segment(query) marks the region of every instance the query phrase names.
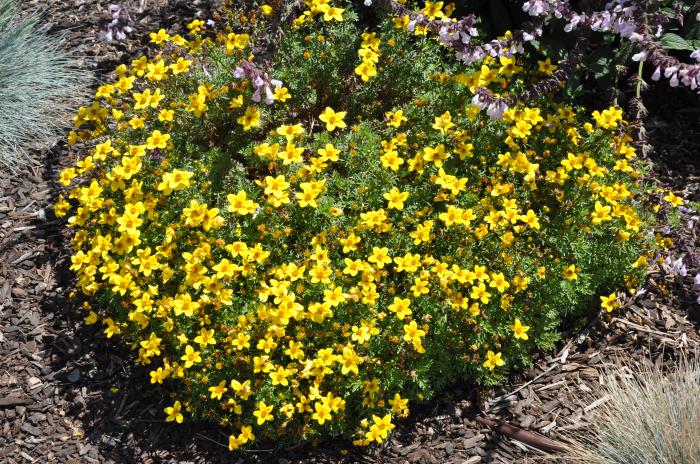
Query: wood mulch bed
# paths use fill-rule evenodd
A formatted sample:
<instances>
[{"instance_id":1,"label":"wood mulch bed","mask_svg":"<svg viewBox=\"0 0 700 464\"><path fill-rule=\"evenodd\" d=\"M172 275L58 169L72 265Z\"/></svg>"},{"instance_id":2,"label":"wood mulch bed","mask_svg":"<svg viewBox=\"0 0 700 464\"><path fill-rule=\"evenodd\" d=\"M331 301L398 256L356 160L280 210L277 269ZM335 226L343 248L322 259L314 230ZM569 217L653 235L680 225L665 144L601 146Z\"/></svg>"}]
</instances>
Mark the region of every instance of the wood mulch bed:
<instances>
[{"instance_id":1,"label":"wood mulch bed","mask_svg":"<svg viewBox=\"0 0 700 464\"><path fill-rule=\"evenodd\" d=\"M18 175L0 172L0 447L0 463L241 463L245 462L288 463L386 462L391 463L502 463L540 461L546 453L497 431L483 419L501 422L563 442L590 426L587 414L602 403L587 396L609 373L651 363L670 366L685 353L693 354L700 346L700 307L692 290L693 278L700 269L697 235L700 231L698 213L686 208L681 214L681 226L666 231L675 241L670 257L682 260L687 270L685 277L656 265L650 272L644 293L633 298L611 317L593 319L584 330L563 340L555 352L540 354L533 367L498 389L477 393L469 386L454 386L438 401L417 408L410 419L400 423L390 441L380 448L355 448L345 442L308 443L293 449L275 451L260 449L232 455L226 448L227 434L208 424L169 425L161 421L168 392L148 385L146 369L132 367L130 351L113 340L108 343L98 327L85 327L68 297L71 290L67 239L61 223L54 218L49 207L55 197L57 172L75 156L60 145L34 154L37 164ZM649 180L667 186L691 201L700 201L697 152L700 145L700 108L696 96L663 90L650 97L651 114L647 125L657 164ZM53 2L31 0L26 5L46 6L53 31L68 31L68 40L83 58L85 67L100 74L132 58L146 46L134 40L121 44L106 44L98 39L99 24L106 19L107 2L80 0ZM198 14L206 18L203 1L147 0L142 10L137 0L131 11L136 24L135 38L160 27L178 28Z\"/></svg>"}]
</instances>

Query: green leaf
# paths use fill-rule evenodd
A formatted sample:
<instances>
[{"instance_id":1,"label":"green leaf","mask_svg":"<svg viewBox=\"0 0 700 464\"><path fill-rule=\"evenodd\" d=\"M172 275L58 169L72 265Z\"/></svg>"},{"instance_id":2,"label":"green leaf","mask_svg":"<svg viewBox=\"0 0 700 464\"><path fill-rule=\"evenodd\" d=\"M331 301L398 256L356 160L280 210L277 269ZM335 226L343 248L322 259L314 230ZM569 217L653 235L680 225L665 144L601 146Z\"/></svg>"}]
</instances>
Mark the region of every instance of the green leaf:
<instances>
[{"instance_id":1,"label":"green leaf","mask_svg":"<svg viewBox=\"0 0 700 464\"><path fill-rule=\"evenodd\" d=\"M661 38L661 43L663 47L667 50L683 50L694 51L695 48L683 38L676 34L672 33L665 33Z\"/></svg>"}]
</instances>

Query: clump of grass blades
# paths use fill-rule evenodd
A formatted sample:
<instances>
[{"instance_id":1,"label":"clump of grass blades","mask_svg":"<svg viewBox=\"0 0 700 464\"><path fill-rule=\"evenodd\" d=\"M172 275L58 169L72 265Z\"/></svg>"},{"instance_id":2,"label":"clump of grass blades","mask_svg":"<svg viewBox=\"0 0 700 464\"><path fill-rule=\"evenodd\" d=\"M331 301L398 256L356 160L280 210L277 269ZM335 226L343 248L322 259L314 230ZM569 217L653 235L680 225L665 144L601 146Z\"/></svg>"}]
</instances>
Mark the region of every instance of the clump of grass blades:
<instances>
[{"instance_id":1,"label":"clump of grass blades","mask_svg":"<svg viewBox=\"0 0 700 464\"><path fill-rule=\"evenodd\" d=\"M49 35L40 15L33 12L20 14L17 0L0 0L0 165L14 170L30 162L26 149L37 143L47 143L54 139L75 109L77 102L84 93L87 73L78 69L74 58L63 49L64 41L61 37Z\"/></svg>"},{"instance_id":2,"label":"clump of grass blades","mask_svg":"<svg viewBox=\"0 0 700 464\"><path fill-rule=\"evenodd\" d=\"M696 361L682 361L674 371L666 374L656 367L647 367L632 375L623 376L600 387L595 394L606 402L594 410L592 420L596 429L587 431L583 438L578 439L566 461L579 463L634 464L687 464L700 462L700 441L697 434L700 429L700 364Z\"/></svg>"}]
</instances>

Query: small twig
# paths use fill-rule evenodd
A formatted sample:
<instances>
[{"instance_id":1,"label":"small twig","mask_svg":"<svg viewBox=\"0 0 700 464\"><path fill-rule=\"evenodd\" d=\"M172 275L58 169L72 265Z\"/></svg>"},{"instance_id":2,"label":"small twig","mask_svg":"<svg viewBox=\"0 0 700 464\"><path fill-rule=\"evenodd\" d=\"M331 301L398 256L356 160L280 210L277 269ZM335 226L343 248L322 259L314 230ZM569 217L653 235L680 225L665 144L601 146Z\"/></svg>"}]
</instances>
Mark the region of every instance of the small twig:
<instances>
[{"instance_id":1,"label":"small twig","mask_svg":"<svg viewBox=\"0 0 700 464\"><path fill-rule=\"evenodd\" d=\"M568 447L563 443L552 440L540 434L524 430L504 422L499 423L481 416L477 416L475 420L480 424L491 428L511 438L543 451L550 451L562 452L567 451Z\"/></svg>"},{"instance_id":2,"label":"small twig","mask_svg":"<svg viewBox=\"0 0 700 464\"><path fill-rule=\"evenodd\" d=\"M125 403L128 395L125 393L120 404L116 413L114 416L115 419L119 419L120 417L120 415Z\"/></svg>"},{"instance_id":3,"label":"small twig","mask_svg":"<svg viewBox=\"0 0 700 464\"><path fill-rule=\"evenodd\" d=\"M196 436L220 446L225 448L227 449L229 448L228 445L223 444L204 435L200 433L199 432Z\"/></svg>"},{"instance_id":4,"label":"small twig","mask_svg":"<svg viewBox=\"0 0 700 464\"><path fill-rule=\"evenodd\" d=\"M505 400L505 399L514 395L534 382L548 373L552 370L557 367L557 364L552 364L548 369L527 382L516 389L509 393L495 398L491 400L488 400L489 404L496 404L501 402Z\"/></svg>"},{"instance_id":5,"label":"small twig","mask_svg":"<svg viewBox=\"0 0 700 464\"><path fill-rule=\"evenodd\" d=\"M568 379L564 379L557 382L543 386L535 391L539 392L553 388L563 384L567 384L569 381Z\"/></svg>"},{"instance_id":6,"label":"small twig","mask_svg":"<svg viewBox=\"0 0 700 464\"><path fill-rule=\"evenodd\" d=\"M644 327L621 318L613 317L611 323L616 321L635 329L641 331L662 336L667 338L671 334L681 334L681 331L670 331L666 333Z\"/></svg>"},{"instance_id":7,"label":"small twig","mask_svg":"<svg viewBox=\"0 0 700 464\"><path fill-rule=\"evenodd\" d=\"M606 402L610 400L610 395L606 395L596 400L589 405L584 408L584 412L588 412Z\"/></svg>"}]
</instances>

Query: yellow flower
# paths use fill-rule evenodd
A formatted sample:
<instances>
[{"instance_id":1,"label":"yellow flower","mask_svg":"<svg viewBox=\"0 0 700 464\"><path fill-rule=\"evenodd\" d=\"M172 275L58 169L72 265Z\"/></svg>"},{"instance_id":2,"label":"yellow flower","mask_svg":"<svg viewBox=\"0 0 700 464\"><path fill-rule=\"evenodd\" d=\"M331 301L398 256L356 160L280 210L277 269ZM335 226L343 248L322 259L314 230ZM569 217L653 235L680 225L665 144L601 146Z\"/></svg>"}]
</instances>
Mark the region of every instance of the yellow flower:
<instances>
[{"instance_id":1,"label":"yellow flower","mask_svg":"<svg viewBox=\"0 0 700 464\"><path fill-rule=\"evenodd\" d=\"M323 425L327 421L331 421L331 413L332 411L329 405L322 401L318 401L314 403L315 411L311 418L315 420L320 424L318 425Z\"/></svg>"},{"instance_id":2,"label":"yellow flower","mask_svg":"<svg viewBox=\"0 0 700 464\"><path fill-rule=\"evenodd\" d=\"M595 211L591 213L592 223L595 224L599 224L605 221L611 221L612 217L610 214L611 210L611 206L604 206L598 201L596 201L595 206Z\"/></svg>"},{"instance_id":3,"label":"yellow flower","mask_svg":"<svg viewBox=\"0 0 700 464\"><path fill-rule=\"evenodd\" d=\"M403 320L407 316L412 314L410 307L411 300L407 298L403 299L398 297L394 297L393 303L388 306L389 311L394 312L399 320Z\"/></svg>"},{"instance_id":4,"label":"yellow flower","mask_svg":"<svg viewBox=\"0 0 700 464\"><path fill-rule=\"evenodd\" d=\"M345 128L346 124L343 120L346 115L346 112L335 112L331 107L326 107L325 111L318 117L322 122L326 123L326 129L330 132L334 131L337 128Z\"/></svg>"},{"instance_id":5,"label":"yellow flower","mask_svg":"<svg viewBox=\"0 0 700 464\"><path fill-rule=\"evenodd\" d=\"M502 294L506 289L510 287L510 285L502 273L492 273L490 277L490 281L489 286L497 289Z\"/></svg>"},{"instance_id":6,"label":"yellow flower","mask_svg":"<svg viewBox=\"0 0 700 464\"><path fill-rule=\"evenodd\" d=\"M111 338L113 335L122 333L120 327L110 318L108 318L104 320L104 322L107 326L107 327L104 332L107 336L107 338Z\"/></svg>"},{"instance_id":7,"label":"yellow flower","mask_svg":"<svg viewBox=\"0 0 700 464\"><path fill-rule=\"evenodd\" d=\"M445 146L443 144L439 144L436 148L428 147L424 147L422 159L425 161L432 162L439 168L443 167L443 162L450 157L450 153L445 150Z\"/></svg>"},{"instance_id":8,"label":"yellow flower","mask_svg":"<svg viewBox=\"0 0 700 464\"><path fill-rule=\"evenodd\" d=\"M289 382L287 378L291 373L290 371L280 366L276 371L269 372L269 377L271 378L273 387L275 385L289 386Z\"/></svg>"},{"instance_id":9,"label":"yellow flower","mask_svg":"<svg viewBox=\"0 0 700 464\"><path fill-rule=\"evenodd\" d=\"M487 353L487 358L483 365L485 367L491 370L493 370L497 367L503 366L506 363L502 359L502 353L495 353L490 350Z\"/></svg>"},{"instance_id":10,"label":"yellow flower","mask_svg":"<svg viewBox=\"0 0 700 464\"><path fill-rule=\"evenodd\" d=\"M283 125L276 129L276 133L286 138L288 142L292 141L296 136L304 133L304 130L301 124L295 124L293 125Z\"/></svg>"},{"instance_id":11,"label":"yellow flower","mask_svg":"<svg viewBox=\"0 0 700 464\"><path fill-rule=\"evenodd\" d=\"M595 111L591 114L596 122L596 126L605 129L612 129L618 126L618 121L622 121L622 110L618 108L612 107L601 112Z\"/></svg>"},{"instance_id":12,"label":"yellow flower","mask_svg":"<svg viewBox=\"0 0 700 464\"><path fill-rule=\"evenodd\" d=\"M229 212L233 212L239 215L243 215L252 214L259 208L259 205L253 201L247 198L247 195L245 191L240 191L236 194L228 194L227 199L229 203L228 210Z\"/></svg>"},{"instance_id":13,"label":"yellow flower","mask_svg":"<svg viewBox=\"0 0 700 464\"><path fill-rule=\"evenodd\" d=\"M490 300L491 294L487 291L484 283L480 282L479 284L471 287L470 297L475 300L480 300L484 304L488 304Z\"/></svg>"},{"instance_id":14,"label":"yellow flower","mask_svg":"<svg viewBox=\"0 0 700 464\"><path fill-rule=\"evenodd\" d=\"M168 376L168 372L161 367L159 367L156 371L152 371L149 373L151 378L150 383L152 384L159 383L157 384L162 384L164 379Z\"/></svg>"},{"instance_id":15,"label":"yellow flower","mask_svg":"<svg viewBox=\"0 0 700 464\"><path fill-rule=\"evenodd\" d=\"M157 45L161 45L162 43L166 42L170 39L170 35L163 29L162 28L156 33L151 32L149 35L150 39L151 42Z\"/></svg>"},{"instance_id":16,"label":"yellow flower","mask_svg":"<svg viewBox=\"0 0 700 464\"><path fill-rule=\"evenodd\" d=\"M209 387L209 389L208 389L211 394L210 398L212 399L216 399L221 400L223 394L229 389L225 386L226 384L226 380L222 380L219 384L213 387Z\"/></svg>"},{"instance_id":17,"label":"yellow flower","mask_svg":"<svg viewBox=\"0 0 700 464\"><path fill-rule=\"evenodd\" d=\"M392 258L388 255L389 251L387 247L378 247L374 246L372 253L367 260L371 263L375 263L377 267L381 269L387 264L392 263Z\"/></svg>"},{"instance_id":18,"label":"yellow flower","mask_svg":"<svg viewBox=\"0 0 700 464\"><path fill-rule=\"evenodd\" d=\"M164 173L162 177L162 181L157 185L157 189L166 195L170 195L174 191L181 190L190 186L191 184L191 179L194 173L192 172L175 169L173 171Z\"/></svg>"},{"instance_id":19,"label":"yellow flower","mask_svg":"<svg viewBox=\"0 0 700 464\"><path fill-rule=\"evenodd\" d=\"M216 340L214 334L214 329L207 330L206 328L201 328L199 334L194 338L194 342L199 344L202 349L206 348L209 345L216 345Z\"/></svg>"},{"instance_id":20,"label":"yellow flower","mask_svg":"<svg viewBox=\"0 0 700 464\"><path fill-rule=\"evenodd\" d=\"M146 76L147 79L153 81L159 81L163 80L167 78L167 72L168 68L165 63L162 59L154 63L148 63L146 66L147 71Z\"/></svg>"},{"instance_id":21,"label":"yellow flower","mask_svg":"<svg viewBox=\"0 0 700 464\"><path fill-rule=\"evenodd\" d=\"M366 433L366 437L370 442L373 441L381 442L383 440L387 438L389 432L394 429L395 426L391 423L391 416L392 415L388 414L383 417L379 417L375 415L372 416L374 423L370 426L370 430Z\"/></svg>"},{"instance_id":22,"label":"yellow flower","mask_svg":"<svg viewBox=\"0 0 700 464\"><path fill-rule=\"evenodd\" d=\"M173 121L174 117L174 111L172 110L164 109L159 112L158 116L158 120L162 122L169 122Z\"/></svg>"},{"instance_id":23,"label":"yellow flower","mask_svg":"<svg viewBox=\"0 0 700 464\"><path fill-rule=\"evenodd\" d=\"M292 97L291 96L291 95L286 87L280 87L282 88L275 89L274 92L274 99L277 101L285 102Z\"/></svg>"},{"instance_id":24,"label":"yellow flower","mask_svg":"<svg viewBox=\"0 0 700 464\"><path fill-rule=\"evenodd\" d=\"M452 121L450 112L448 110L439 117L435 117L435 121L432 127L435 129L439 130L442 134L446 134L455 124L450 121Z\"/></svg>"},{"instance_id":25,"label":"yellow flower","mask_svg":"<svg viewBox=\"0 0 700 464\"><path fill-rule=\"evenodd\" d=\"M346 10L342 8L333 7L326 4L321 6L325 7L320 10L323 11L323 20L326 21L337 20L335 21L343 22L342 12Z\"/></svg>"},{"instance_id":26,"label":"yellow flower","mask_svg":"<svg viewBox=\"0 0 700 464\"><path fill-rule=\"evenodd\" d=\"M255 438L254 434L252 432L252 427L250 426L243 426L240 433L238 437L238 442L241 444L254 440Z\"/></svg>"},{"instance_id":27,"label":"yellow flower","mask_svg":"<svg viewBox=\"0 0 700 464\"><path fill-rule=\"evenodd\" d=\"M528 326L522 325L521 321L517 318L516 318L513 325L509 326L513 332L516 339L528 340L528 336L527 333L530 327Z\"/></svg>"},{"instance_id":28,"label":"yellow flower","mask_svg":"<svg viewBox=\"0 0 700 464\"><path fill-rule=\"evenodd\" d=\"M427 16L429 20L440 19L446 16L442 10L444 3L443 1L435 1L437 2L426 1L424 7L420 12L426 16Z\"/></svg>"},{"instance_id":29,"label":"yellow flower","mask_svg":"<svg viewBox=\"0 0 700 464\"><path fill-rule=\"evenodd\" d=\"M98 315L93 311L90 311L90 312L87 317L84 318L84 322L88 325L92 325L96 323L98 319Z\"/></svg>"},{"instance_id":30,"label":"yellow flower","mask_svg":"<svg viewBox=\"0 0 700 464\"><path fill-rule=\"evenodd\" d=\"M394 112L388 112L384 115L387 119L387 125L397 128L399 128L401 124L407 120L403 113L403 110L398 110Z\"/></svg>"},{"instance_id":31,"label":"yellow flower","mask_svg":"<svg viewBox=\"0 0 700 464\"><path fill-rule=\"evenodd\" d=\"M173 75L177 75L183 73L187 73L192 65L192 61L180 57L175 64L170 65Z\"/></svg>"},{"instance_id":32,"label":"yellow flower","mask_svg":"<svg viewBox=\"0 0 700 464\"><path fill-rule=\"evenodd\" d=\"M547 60L542 61L538 61L538 63L539 71L546 74L547 75L552 75L554 71L555 71L559 68L557 66L552 64L550 58L545 59Z\"/></svg>"},{"instance_id":33,"label":"yellow flower","mask_svg":"<svg viewBox=\"0 0 700 464\"><path fill-rule=\"evenodd\" d=\"M230 102L229 107L229 109L235 109L240 108L244 105L243 95L238 95L237 97L233 97Z\"/></svg>"},{"instance_id":34,"label":"yellow flower","mask_svg":"<svg viewBox=\"0 0 700 464\"><path fill-rule=\"evenodd\" d=\"M675 193L671 192L670 192L665 196L662 198L674 207L682 206L684 203L683 199L673 194Z\"/></svg>"},{"instance_id":35,"label":"yellow flower","mask_svg":"<svg viewBox=\"0 0 700 464\"><path fill-rule=\"evenodd\" d=\"M519 220L525 223L530 227L539 231L540 227L539 219L538 218L532 209L529 209L525 215L520 215Z\"/></svg>"},{"instance_id":36,"label":"yellow flower","mask_svg":"<svg viewBox=\"0 0 700 464\"><path fill-rule=\"evenodd\" d=\"M619 303L617 299L616 293L612 293L607 296L600 296L601 303L601 307L608 312L612 312L615 308L619 307Z\"/></svg>"},{"instance_id":37,"label":"yellow flower","mask_svg":"<svg viewBox=\"0 0 700 464\"><path fill-rule=\"evenodd\" d=\"M358 375L359 373L358 365L362 363L363 359L355 353L355 351L351 348L346 346L343 349L341 365L341 373L344 375L351 373Z\"/></svg>"},{"instance_id":38,"label":"yellow flower","mask_svg":"<svg viewBox=\"0 0 700 464\"><path fill-rule=\"evenodd\" d=\"M579 277L576 271L576 266L572 264L573 265L570 265L566 266L562 272L563 277L570 281L575 280Z\"/></svg>"},{"instance_id":39,"label":"yellow flower","mask_svg":"<svg viewBox=\"0 0 700 464\"><path fill-rule=\"evenodd\" d=\"M391 209L403 210L404 206L404 202L408 198L409 194L408 192L401 192L397 187L393 187L390 191L383 194L383 196L388 202L388 208Z\"/></svg>"},{"instance_id":40,"label":"yellow flower","mask_svg":"<svg viewBox=\"0 0 700 464\"><path fill-rule=\"evenodd\" d=\"M316 199L318 195L322 192L323 186L315 182L306 182L299 185L302 191L295 194L296 197L299 201L299 206L303 208L309 206L313 208L317 208L318 206Z\"/></svg>"},{"instance_id":41,"label":"yellow flower","mask_svg":"<svg viewBox=\"0 0 700 464\"><path fill-rule=\"evenodd\" d=\"M404 417L408 414L408 398L402 398L399 393L396 393L393 399L389 400L391 407L393 413L398 414Z\"/></svg>"},{"instance_id":42,"label":"yellow flower","mask_svg":"<svg viewBox=\"0 0 700 464\"><path fill-rule=\"evenodd\" d=\"M241 34L229 33L226 38L225 46L227 55L232 55L235 49L241 50L245 49L249 42L250 37L249 34Z\"/></svg>"},{"instance_id":43,"label":"yellow flower","mask_svg":"<svg viewBox=\"0 0 700 464\"><path fill-rule=\"evenodd\" d=\"M60 174L59 181L62 185L67 186L69 186L73 178L75 178L77 174L75 168L70 167L72 168L67 168L63 170Z\"/></svg>"},{"instance_id":44,"label":"yellow flower","mask_svg":"<svg viewBox=\"0 0 700 464\"><path fill-rule=\"evenodd\" d=\"M640 257L635 260L635 262L630 266L633 268L638 268L641 266L646 266L647 262L647 258L644 256L640 256Z\"/></svg>"},{"instance_id":45,"label":"yellow flower","mask_svg":"<svg viewBox=\"0 0 700 464\"><path fill-rule=\"evenodd\" d=\"M317 149L322 161L338 161L338 155L340 152L340 150L336 149L333 144L327 143L324 148Z\"/></svg>"},{"instance_id":46,"label":"yellow flower","mask_svg":"<svg viewBox=\"0 0 700 464\"><path fill-rule=\"evenodd\" d=\"M403 326L404 334L404 340L416 344L421 344L421 338L425 336L426 332L418 327L416 321L414 320L409 323Z\"/></svg>"},{"instance_id":47,"label":"yellow flower","mask_svg":"<svg viewBox=\"0 0 700 464\"><path fill-rule=\"evenodd\" d=\"M201 359L200 352L195 351L190 345L186 345L185 350L185 354L180 359L185 361L185 368L192 367L196 363L200 363Z\"/></svg>"},{"instance_id":48,"label":"yellow flower","mask_svg":"<svg viewBox=\"0 0 700 464\"><path fill-rule=\"evenodd\" d=\"M174 421L178 423L183 423L183 416L181 412L181 405L180 401L176 401L172 407L166 407L164 410L167 415L166 422L170 422Z\"/></svg>"},{"instance_id":49,"label":"yellow flower","mask_svg":"<svg viewBox=\"0 0 700 464\"><path fill-rule=\"evenodd\" d=\"M246 110L244 115L240 116L237 120L238 124L243 126L244 131L248 132L251 128L260 126L261 114L259 110L255 107L249 106Z\"/></svg>"},{"instance_id":50,"label":"yellow flower","mask_svg":"<svg viewBox=\"0 0 700 464\"><path fill-rule=\"evenodd\" d=\"M377 75L376 69L372 63L367 61L363 61L362 63L355 68L355 73L360 76L363 81L366 82L372 77Z\"/></svg>"},{"instance_id":51,"label":"yellow flower","mask_svg":"<svg viewBox=\"0 0 700 464\"><path fill-rule=\"evenodd\" d=\"M283 160L283 165L288 165L294 163L302 163L303 159L302 155L305 149L302 147L297 147L291 142L287 144L285 150L278 153L278 157Z\"/></svg>"},{"instance_id":52,"label":"yellow flower","mask_svg":"<svg viewBox=\"0 0 700 464\"><path fill-rule=\"evenodd\" d=\"M163 134L158 130L154 130L147 140L146 147L148 150L161 149L165 149L170 138L170 134Z\"/></svg>"},{"instance_id":53,"label":"yellow flower","mask_svg":"<svg viewBox=\"0 0 700 464\"><path fill-rule=\"evenodd\" d=\"M253 412L253 414L257 419L257 425L263 425L267 421L272 421L274 418L271 413L275 407L271 405L267 406L263 400L258 403L258 409Z\"/></svg>"}]
</instances>

